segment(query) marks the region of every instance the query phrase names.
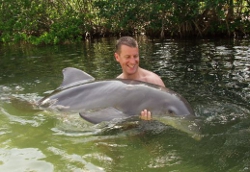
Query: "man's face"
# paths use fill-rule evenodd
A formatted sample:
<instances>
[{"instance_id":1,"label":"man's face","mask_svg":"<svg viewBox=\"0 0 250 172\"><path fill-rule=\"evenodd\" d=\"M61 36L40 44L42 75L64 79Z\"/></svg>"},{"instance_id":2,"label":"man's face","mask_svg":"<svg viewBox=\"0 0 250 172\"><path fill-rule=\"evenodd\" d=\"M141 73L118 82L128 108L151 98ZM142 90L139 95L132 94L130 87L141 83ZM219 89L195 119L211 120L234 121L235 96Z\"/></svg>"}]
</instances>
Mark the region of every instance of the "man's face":
<instances>
[{"instance_id":1,"label":"man's face","mask_svg":"<svg viewBox=\"0 0 250 172\"><path fill-rule=\"evenodd\" d=\"M131 47L124 45L122 45L121 48L120 53L115 53L115 57L117 62L119 62L121 66L124 73L130 75L135 74L137 70L139 65L139 52L138 47Z\"/></svg>"}]
</instances>

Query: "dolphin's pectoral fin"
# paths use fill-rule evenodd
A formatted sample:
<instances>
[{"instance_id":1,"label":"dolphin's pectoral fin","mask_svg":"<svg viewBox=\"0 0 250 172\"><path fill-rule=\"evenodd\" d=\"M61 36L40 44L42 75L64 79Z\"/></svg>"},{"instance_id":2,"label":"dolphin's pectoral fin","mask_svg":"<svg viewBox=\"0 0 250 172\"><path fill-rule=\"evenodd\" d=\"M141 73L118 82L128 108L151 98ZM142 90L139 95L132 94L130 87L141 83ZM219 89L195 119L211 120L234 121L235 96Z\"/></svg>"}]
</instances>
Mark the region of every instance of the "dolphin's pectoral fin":
<instances>
[{"instance_id":1,"label":"dolphin's pectoral fin","mask_svg":"<svg viewBox=\"0 0 250 172\"><path fill-rule=\"evenodd\" d=\"M103 109L95 110L80 112L79 114L80 116L87 121L96 124L105 121L110 121L116 118L125 118L129 117L128 115L117 109L112 107Z\"/></svg>"},{"instance_id":2,"label":"dolphin's pectoral fin","mask_svg":"<svg viewBox=\"0 0 250 172\"><path fill-rule=\"evenodd\" d=\"M64 89L71 86L79 84L88 83L86 82L94 81L95 79L95 78L88 74L83 71L76 68L70 67L66 67L68 68L64 68L62 72L63 74L63 81L61 85L60 85L58 89Z\"/></svg>"}]
</instances>

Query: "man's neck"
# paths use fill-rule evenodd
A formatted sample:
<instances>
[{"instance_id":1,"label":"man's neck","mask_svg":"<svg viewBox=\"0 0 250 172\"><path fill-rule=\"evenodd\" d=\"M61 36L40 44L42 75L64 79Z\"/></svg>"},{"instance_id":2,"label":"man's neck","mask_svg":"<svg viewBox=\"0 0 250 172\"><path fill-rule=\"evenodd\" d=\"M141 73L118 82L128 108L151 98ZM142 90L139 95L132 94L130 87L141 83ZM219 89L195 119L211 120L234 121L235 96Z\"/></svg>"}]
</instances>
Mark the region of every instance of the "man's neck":
<instances>
[{"instance_id":1,"label":"man's neck","mask_svg":"<svg viewBox=\"0 0 250 172\"><path fill-rule=\"evenodd\" d=\"M141 70L143 70L139 67L137 71L136 72L136 73L129 75L131 74L127 74L123 73L123 78L126 79L136 80L140 80L141 76Z\"/></svg>"}]
</instances>

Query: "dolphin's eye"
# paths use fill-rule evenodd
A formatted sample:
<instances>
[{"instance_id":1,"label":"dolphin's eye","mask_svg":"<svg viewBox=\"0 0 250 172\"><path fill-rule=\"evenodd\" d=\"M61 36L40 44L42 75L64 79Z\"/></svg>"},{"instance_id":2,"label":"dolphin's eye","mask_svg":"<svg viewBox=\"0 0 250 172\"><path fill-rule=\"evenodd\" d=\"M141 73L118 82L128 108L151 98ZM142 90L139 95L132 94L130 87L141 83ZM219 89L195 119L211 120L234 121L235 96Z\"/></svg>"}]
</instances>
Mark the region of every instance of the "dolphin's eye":
<instances>
[{"instance_id":1,"label":"dolphin's eye","mask_svg":"<svg viewBox=\"0 0 250 172\"><path fill-rule=\"evenodd\" d=\"M169 115L170 114L173 114L173 111L172 110L168 110Z\"/></svg>"}]
</instances>

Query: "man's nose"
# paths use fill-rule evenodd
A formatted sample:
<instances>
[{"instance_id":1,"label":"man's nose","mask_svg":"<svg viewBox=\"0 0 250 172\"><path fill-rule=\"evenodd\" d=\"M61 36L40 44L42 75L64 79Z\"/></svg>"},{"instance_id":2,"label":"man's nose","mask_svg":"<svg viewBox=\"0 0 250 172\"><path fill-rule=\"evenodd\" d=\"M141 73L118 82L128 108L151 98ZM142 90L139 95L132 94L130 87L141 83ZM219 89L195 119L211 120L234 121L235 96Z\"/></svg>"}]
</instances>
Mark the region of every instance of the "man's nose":
<instances>
[{"instance_id":1,"label":"man's nose","mask_svg":"<svg viewBox=\"0 0 250 172\"><path fill-rule=\"evenodd\" d=\"M131 57L129 61L131 64L135 64L136 63L136 59L133 57L132 58Z\"/></svg>"}]
</instances>

